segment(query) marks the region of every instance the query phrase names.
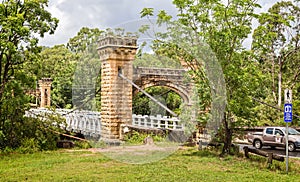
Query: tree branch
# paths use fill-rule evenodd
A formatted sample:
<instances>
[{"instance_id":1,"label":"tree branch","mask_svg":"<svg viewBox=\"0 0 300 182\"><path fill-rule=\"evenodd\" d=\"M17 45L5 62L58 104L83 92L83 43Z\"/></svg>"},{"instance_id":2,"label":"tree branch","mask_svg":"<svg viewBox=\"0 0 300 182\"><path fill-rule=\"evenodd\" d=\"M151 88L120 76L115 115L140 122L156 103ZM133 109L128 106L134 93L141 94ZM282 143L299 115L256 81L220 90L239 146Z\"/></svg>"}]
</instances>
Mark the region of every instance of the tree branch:
<instances>
[{"instance_id":1,"label":"tree branch","mask_svg":"<svg viewBox=\"0 0 300 182\"><path fill-rule=\"evenodd\" d=\"M265 102L262 101L256 98L252 97L253 100L260 103L272 108L280 111L284 112L284 110L280 108L279 108L276 106L274 106ZM295 114L291 114L297 118L300 118L300 116L299 116Z\"/></svg>"}]
</instances>

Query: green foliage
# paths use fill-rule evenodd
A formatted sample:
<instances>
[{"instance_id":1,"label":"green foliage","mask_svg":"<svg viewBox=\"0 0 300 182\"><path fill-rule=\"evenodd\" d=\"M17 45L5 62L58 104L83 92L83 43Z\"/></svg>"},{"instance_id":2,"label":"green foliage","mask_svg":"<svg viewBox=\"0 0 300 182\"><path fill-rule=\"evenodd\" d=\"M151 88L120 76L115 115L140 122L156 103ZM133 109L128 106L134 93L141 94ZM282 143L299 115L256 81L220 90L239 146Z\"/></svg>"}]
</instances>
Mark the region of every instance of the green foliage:
<instances>
[{"instance_id":1,"label":"green foliage","mask_svg":"<svg viewBox=\"0 0 300 182\"><path fill-rule=\"evenodd\" d=\"M164 10L160 10L157 16L158 20L157 18L157 24L160 25L163 23L170 21L172 18L172 16L168 15Z\"/></svg>"},{"instance_id":2,"label":"green foliage","mask_svg":"<svg viewBox=\"0 0 300 182\"><path fill-rule=\"evenodd\" d=\"M264 88L263 92L265 101L270 104L282 109L283 107L282 103L283 99L283 90L287 88L292 90L295 94L293 94L293 102L295 102L294 112L298 113L298 95L300 67L299 60L299 35L300 10L299 5L294 1L283 1L275 3L266 13L261 13L258 18L260 25L254 30L253 37L252 48L256 55L257 61L265 77L264 84ZM260 106L256 109L260 111L258 119L260 120L260 124L265 125L283 125L282 119L283 115L280 111L263 106ZM296 120L292 123L298 125L299 119L293 118Z\"/></svg>"},{"instance_id":3,"label":"green foliage","mask_svg":"<svg viewBox=\"0 0 300 182\"><path fill-rule=\"evenodd\" d=\"M134 131L133 133L127 134L124 136L124 141L132 144L142 144L144 139L147 137L147 134L141 134L137 132Z\"/></svg>"},{"instance_id":4,"label":"green foliage","mask_svg":"<svg viewBox=\"0 0 300 182\"><path fill-rule=\"evenodd\" d=\"M160 142L165 141L165 136L161 136L156 134L151 133L151 134L144 133L140 133L136 131L132 131L134 132L127 133L124 137L124 141L127 143L132 144L143 144L144 139L147 137L152 137L154 142Z\"/></svg>"},{"instance_id":5,"label":"green foliage","mask_svg":"<svg viewBox=\"0 0 300 182\"><path fill-rule=\"evenodd\" d=\"M81 149L87 149L92 147L92 144L88 143L90 142L84 141L75 141L75 147Z\"/></svg>"},{"instance_id":6,"label":"green foliage","mask_svg":"<svg viewBox=\"0 0 300 182\"><path fill-rule=\"evenodd\" d=\"M282 90L288 88L293 90L297 82L299 82L299 62L295 57L299 56L299 38L300 10L299 5L294 1L283 1L275 3L266 13L261 13L258 18L260 25L254 30L253 37L252 48L256 55L258 61L264 73L268 75L269 78L267 83L268 89L267 95L272 95L275 102L277 102L277 107L282 107L283 95Z\"/></svg>"},{"instance_id":7,"label":"green foliage","mask_svg":"<svg viewBox=\"0 0 300 182\"><path fill-rule=\"evenodd\" d=\"M20 143L20 139L23 137L19 136L19 135L22 129L23 119L24 110L28 107L27 102L28 104L29 98L25 95L24 95L23 91L20 85L17 81L14 80L6 84L5 87L4 93L2 96L2 102L0 106L0 111L6 111L0 115L0 129L1 133L0 140L0 149L4 149L6 146L9 147L13 148L17 147Z\"/></svg>"},{"instance_id":8,"label":"green foliage","mask_svg":"<svg viewBox=\"0 0 300 182\"><path fill-rule=\"evenodd\" d=\"M35 36L39 35L43 37L46 32L53 33L57 26L58 21L56 18L52 18L50 13L44 9L47 5L47 1L43 0L31 1L3 0L0 5L0 16L1 14L0 23L1 28L0 41L1 46L0 51L0 82L1 86L0 95L1 100L4 93L5 84L11 81L15 75L15 70L19 70L25 62L31 62L36 61L38 52L39 52L41 47L37 46L38 40Z\"/></svg>"},{"instance_id":9,"label":"green foliage","mask_svg":"<svg viewBox=\"0 0 300 182\"><path fill-rule=\"evenodd\" d=\"M98 46L98 42L99 38L104 32L97 28L91 29L86 27L82 27L76 36L70 39L67 45L68 49L75 53L78 58L76 69L73 73L72 94L74 107L82 109L91 110L100 110L100 94L101 68L101 62L99 62L99 58L97 50ZM119 29L115 31L123 32Z\"/></svg>"},{"instance_id":10,"label":"green foliage","mask_svg":"<svg viewBox=\"0 0 300 182\"><path fill-rule=\"evenodd\" d=\"M104 32L102 31L97 28L92 28L82 27L78 33L77 34L77 35L70 39L67 44L67 48L69 48L72 52L77 53L81 53L85 52L86 53L94 58L98 58L97 47L97 43L101 34Z\"/></svg>"},{"instance_id":11,"label":"green foliage","mask_svg":"<svg viewBox=\"0 0 300 182\"><path fill-rule=\"evenodd\" d=\"M34 153L40 151L39 145L35 138L24 138L21 143L21 145L17 150L17 152L22 153Z\"/></svg>"},{"instance_id":12,"label":"green foliage","mask_svg":"<svg viewBox=\"0 0 300 182\"><path fill-rule=\"evenodd\" d=\"M145 8L139 13L141 14L141 18L145 17L146 16L153 16L154 14L153 13L154 9L152 8Z\"/></svg>"},{"instance_id":13,"label":"green foliage","mask_svg":"<svg viewBox=\"0 0 300 182\"><path fill-rule=\"evenodd\" d=\"M22 69L28 64L32 64L36 63L39 57L38 54L42 49L38 46L38 36L43 37L45 33L53 34L59 21L50 14L45 8L48 2L47 0L31 0L27 1L9 0L3 0L0 4L0 73L0 149L4 150L8 148L15 149L22 145L26 148L25 144L30 146L28 148L36 146L36 140L31 139L31 132L35 132L36 130L31 131L27 126L31 126L30 121L23 117L26 109L28 109L29 97L25 95L25 90L33 87L34 79L33 74L28 74L26 69Z\"/></svg>"},{"instance_id":14,"label":"green foliage","mask_svg":"<svg viewBox=\"0 0 300 182\"><path fill-rule=\"evenodd\" d=\"M165 105L170 109L177 114L180 114L181 111L180 106L183 102L181 97L175 92L166 87L161 87L157 86L159 87L149 87L144 90L148 93L161 103ZM159 115L157 114L163 115L167 115L172 116L167 112L145 95L143 93L139 92L133 98L133 112L134 114L147 115Z\"/></svg>"},{"instance_id":15,"label":"green foliage","mask_svg":"<svg viewBox=\"0 0 300 182\"><path fill-rule=\"evenodd\" d=\"M56 126L63 123L63 120L57 116L43 116L47 118L46 120L42 120L31 118L22 118L21 122L15 124L14 130L11 129L11 133L8 134L4 133L5 134L3 138L1 138L1 150L5 150L6 147L9 147L13 149L17 149L18 152L24 153L29 152L29 153L37 151L48 150L52 150L56 149L56 143L59 138L59 134L56 133L56 131L62 131ZM54 122L58 125L53 125Z\"/></svg>"},{"instance_id":16,"label":"green foliage","mask_svg":"<svg viewBox=\"0 0 300 182\"><path fill-rule=\"evenodd\" d=\"M100 78L99 74L100 68L100 64L98 60L97 45L98 38L102 32L98 28L90 29L84 26L78 33L77 35L70 39L66 46L64 45L58 45L48 48L44 48L40 54L40 58L37 62L31 63L32 62L26 64L26 71L30 74L37 80L45 77L52 78L53 82L52 84L51 99L52 105L58 108L71 108L75 106L83 105L83 109L91 109L90 105L95 105L95 103L88 102L91 95L95 96L95 89L99 89L99 82ZM96 95L99 99L99 94Z\"/></svg>"},{"instance_id":17,"label":"green foliage","mask_svg":"<svg viewBox=\"0 0 300 182\"><path fill-rule=\"evenodd\" d=\"M178 60L167 57L168 56L153 54L145 53L140 56L134 60L133 65L136 67L142 67L161 68L169 68L178 69L182 68L182 66Z\"/></svg>"},{"instance_id":18,"label":"green foliage","mask_svg":"<svg viewBox=\"0 0 300 182\"><path fill-rule=\"evenodd\" d=\"M254 107L258 104L252 102L252 97L258 95L260 91L257 86L262 75L250 51L246 51L243 46L243 42L251 32L252 20L258 16L254 14L254 9L260 6L256 2L251 0L235 1L228 1L226 4L219 0L215 1L202 1L192 2L189 0L174 0L173 3L178 9L178 19L168 24L170 30L153 43L155 51L184 62L193 74L193 78L198 85L199 90L205 90L205 96L200 98L203 103L202 108L208 111L212 108L216 108L221 111L223 99L219 97L226 91L227 101L226 112L222 121L223 133L222 131L224 145L225 151L229 151L232 135L232 129L237 126L250 125L255 122ZM221 72L211 73L212 69L216 64L209 64L215 58L222 68ZM226 85L226 90L221 88L217 88L223 81L216 81L219 77L217 76L223 72ZM211 113L211 121L215 122L217 115L223 115L223 113ZM186 44L182 44L185 40ZM174 40L173 42L167 40Z\"/></svg>"},{"instance_id":19,"label":"green foliage","mask_svg":"<svg viewBox=\"0 0 300 182\"><path fill-rule=\"evenodd\" d=\"M40 60L34 63L27 64L27 68L28 72L34 74L36 81L42 78L52 78L53 82L52 83L51 97L51 101L54 106L58 108L65 108L69 105L72 105L72 89L73 75L75 71L76 65L78 58L75 54L70 51L63 45L57 45L50 48L44 48L40 54Z\"/></svg>"}]
</instances>

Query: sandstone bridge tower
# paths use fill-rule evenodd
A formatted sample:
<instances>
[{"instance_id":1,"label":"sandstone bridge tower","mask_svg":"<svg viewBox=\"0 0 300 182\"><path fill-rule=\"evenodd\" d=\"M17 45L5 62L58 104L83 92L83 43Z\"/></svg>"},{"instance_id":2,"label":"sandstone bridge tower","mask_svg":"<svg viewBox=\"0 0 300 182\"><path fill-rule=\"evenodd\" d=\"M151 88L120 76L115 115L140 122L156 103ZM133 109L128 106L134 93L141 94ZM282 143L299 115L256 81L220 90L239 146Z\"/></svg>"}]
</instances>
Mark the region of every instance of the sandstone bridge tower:
<instances>
[{"instance_id":1,"label":"sandstone bridge tower","mask_svg":"<svg viewBox=\"0 0 300 182\"><path fill-rule=\"evenodd\" d=\"M101 65L101 134L101 138L109 142L120 139L122 135L122 124L130 124L132 121L132 85L131 85L123 79L118 76L119 72L120 73L131 80L133 76L133 61L135 57L137 48L137 37L133 36L106 35L105 37L101 37L99 41L99 45L98 52L100 57Z\"/></svg>"},{"instance_id":2,"label":"sandstone bridge tower","mask_svg":"<svg viewBox=\"0 0 300 182\"><path fill-rule=\"evenodd\" d=\"M39 91L41 99L40 102L40 107L50 107L51 103L51 89L52 79L50 78L43 78L38 82L40 89Z\"/></svg>"}]
</instances>

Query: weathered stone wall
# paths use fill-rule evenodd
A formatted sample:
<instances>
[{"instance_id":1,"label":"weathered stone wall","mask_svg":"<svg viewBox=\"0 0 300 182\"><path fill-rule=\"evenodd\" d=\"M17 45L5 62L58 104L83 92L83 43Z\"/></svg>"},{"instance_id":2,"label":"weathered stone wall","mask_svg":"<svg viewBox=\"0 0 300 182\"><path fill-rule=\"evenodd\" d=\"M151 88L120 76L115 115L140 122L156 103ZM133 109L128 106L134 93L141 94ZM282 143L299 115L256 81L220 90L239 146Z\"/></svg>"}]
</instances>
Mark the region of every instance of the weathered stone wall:
<instances>
[{"instance_id":1,"label":"weathered stone wall","mask_svg":"<svg viewBox=\"0 0 300 182\"><path fill-rule=\"evenodd\" d=\"M133 69L132 63L134 59L137 50L136 41L136 37L105 37L98 42L100 46L98 50L101 62L101 125L101 137L104 139L121 139L122 134L121 133L121 124L130 124L132 121L132 86L123 79L117 76L120 71L126 78L132 79Z\"/></svg>"}]
</instances>

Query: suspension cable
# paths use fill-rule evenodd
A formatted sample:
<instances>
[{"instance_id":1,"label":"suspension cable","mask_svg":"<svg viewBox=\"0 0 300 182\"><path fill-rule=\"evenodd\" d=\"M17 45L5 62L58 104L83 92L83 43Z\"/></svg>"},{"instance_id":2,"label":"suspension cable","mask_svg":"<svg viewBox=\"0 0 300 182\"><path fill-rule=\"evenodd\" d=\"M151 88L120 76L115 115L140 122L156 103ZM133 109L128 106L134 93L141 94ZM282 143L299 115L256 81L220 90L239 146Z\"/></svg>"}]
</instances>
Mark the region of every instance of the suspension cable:
<instances>
[{"instance_id":1,"label":"suspension cable","mask_svg":"<svg viewBox=\"0 0 300 182\"><path fill-rule=\"evenodd\" d=\"M119 72L118 75L118 76L122 78L132 85L136 88L143 93L153 101L156 103L171 114L175 117L178 117L178 115L171 110L166 106L164 105L149 94L138 86L133 82L127 78Z\"/></svg>"}]
</instances>

